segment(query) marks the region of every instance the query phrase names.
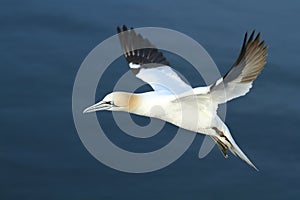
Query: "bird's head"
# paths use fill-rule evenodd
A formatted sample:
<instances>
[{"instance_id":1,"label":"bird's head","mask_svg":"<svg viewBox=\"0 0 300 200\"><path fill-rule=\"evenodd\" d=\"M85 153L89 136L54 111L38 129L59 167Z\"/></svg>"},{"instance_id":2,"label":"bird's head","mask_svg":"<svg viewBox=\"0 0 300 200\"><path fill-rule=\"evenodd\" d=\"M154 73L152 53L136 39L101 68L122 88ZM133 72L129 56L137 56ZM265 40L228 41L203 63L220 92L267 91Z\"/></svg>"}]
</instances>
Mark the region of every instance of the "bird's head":
<instances>
[{"instance_id":1,"label":"bird's head","mask_svg":"<svg viewBox=\"0 0 300 200\"><path fill-rule=\"evenodd\" d=\"M87 108L83 111L83 113L87 113L94 112L102 110L119 111L130 111L136 107L137 107L139 98L135 95L131 93L121 92L114 92L105 96L103 100Z\"/></svg>"}]
</instances>

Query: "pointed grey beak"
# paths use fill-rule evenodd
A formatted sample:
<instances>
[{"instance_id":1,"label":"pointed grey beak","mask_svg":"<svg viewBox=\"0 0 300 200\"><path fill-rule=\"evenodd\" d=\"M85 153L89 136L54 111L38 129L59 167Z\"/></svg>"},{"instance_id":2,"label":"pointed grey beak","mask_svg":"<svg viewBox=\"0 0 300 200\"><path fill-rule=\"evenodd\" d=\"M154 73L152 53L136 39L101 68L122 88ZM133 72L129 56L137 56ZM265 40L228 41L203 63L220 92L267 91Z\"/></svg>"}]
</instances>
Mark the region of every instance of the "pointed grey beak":
<instances>
[{"instance_id":1,"label":"pointed grey beak","mask_svg":"<svg viewBox=\"0 0 300 200\"><path fill-rule=\"evenodd\" d=\"M83 113L87 113L103 110L107 110L112 107L111 103L109 102L103 101L101 101L87 108L83 111Z\"/></svg>"}]
</instances>

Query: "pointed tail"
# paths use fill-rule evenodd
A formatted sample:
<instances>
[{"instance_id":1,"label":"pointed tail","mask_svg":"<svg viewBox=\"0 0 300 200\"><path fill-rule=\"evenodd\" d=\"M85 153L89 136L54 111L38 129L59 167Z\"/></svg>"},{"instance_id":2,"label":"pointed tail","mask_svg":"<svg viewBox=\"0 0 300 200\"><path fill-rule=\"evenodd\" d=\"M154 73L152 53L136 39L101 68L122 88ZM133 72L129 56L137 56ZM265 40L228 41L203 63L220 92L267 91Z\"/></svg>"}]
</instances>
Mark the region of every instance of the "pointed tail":
<instances>
[{"instance_id":1,"label":"pointed tail","mask_svg":"<svg viewBox=\"0 0 300 200\"><path fill-rule=\"evenodd\" d=\"M226 149L229 149L234 155L239 157L256 170L259 171L246 155L243 152L236 143L231 135L229 130L225 124L220 118L219 121L218 128L212 128L217 132L218 136L217 137L215 136L211 136L213 139L218 145L221 151L225 157L226 159L228 156L226 152Z\"/></svg>"},{"instance_id":2,"label":"pointed tail","mask_svg":"<svg viewBox=\"0 0 300 200\"><path fill-rule=\"evenodd\" d=\"M259 171L256 167L250 160L243 152L235 142L233 140L234 144L231 141L232 145L233 146L229 147L231 151L235 152L238 156L252 167L256 170Z\"/></svg>"}]
</instances>

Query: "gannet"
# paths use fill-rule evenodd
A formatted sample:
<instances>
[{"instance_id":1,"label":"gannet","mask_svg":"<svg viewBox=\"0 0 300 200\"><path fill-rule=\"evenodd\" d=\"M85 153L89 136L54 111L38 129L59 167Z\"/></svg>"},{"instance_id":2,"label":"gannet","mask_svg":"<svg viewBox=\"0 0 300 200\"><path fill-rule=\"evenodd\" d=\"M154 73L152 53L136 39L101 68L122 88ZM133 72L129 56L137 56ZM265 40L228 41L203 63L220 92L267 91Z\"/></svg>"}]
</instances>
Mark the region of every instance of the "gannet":
<instances>
[{"instance_id":1,"label":"gannet","mask_svg":"<svg viewBox=\"0 0 300 200\"><path fill-rule=\"evenodd\" d=\"M103 100L85 109L83 112L88 113L103 110L128 112L139 115L161 119L184 129L194 132L208 135L215 141L225 158L229 157L226 150L230 150L234 155L239 157L255 169L258 170L238 146L232 136L227 126L220 118L217 113L218 105L225 103L235 98L245 95L251 89L253 82L261 72L266 63L267 51L268 47L266 46L264 41L260 41L260 33L256 34L254 30L249 38L246 31L243 44L237 59L228 72L214 83L204 87L199 87L193 88L179 77L177 73L172 69L170 64L161 52L148 40L139 34L132 28L128 29L124 24L122 28L117 27L117 31L122 50L131 70L135 76L148 84L152 87L153 91L142 93L132 93L116 91L105 96Z\"/></svg>"}]
</instances>

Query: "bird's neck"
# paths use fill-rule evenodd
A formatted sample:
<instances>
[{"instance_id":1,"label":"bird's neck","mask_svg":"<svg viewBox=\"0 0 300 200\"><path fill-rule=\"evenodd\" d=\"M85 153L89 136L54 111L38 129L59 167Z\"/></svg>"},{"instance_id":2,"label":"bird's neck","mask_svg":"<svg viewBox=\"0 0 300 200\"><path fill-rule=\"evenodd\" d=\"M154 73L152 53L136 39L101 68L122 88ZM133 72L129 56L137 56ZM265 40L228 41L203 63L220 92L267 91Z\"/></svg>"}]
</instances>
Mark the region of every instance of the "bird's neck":
<instances>
[{"instance_id":1,"label":"bird's neck","mask_svg":"<svg viewBox=\"0 0 300 200\"><path fill-rule=\"evenodd\" d=\"M132 93L129 103L128 112L135 114L149 117L153 117L162 119L165 114L166 104L168 103L167 99L162 96L156 94L158 93L154 92L145 92L147 93L133 94Z\"/></svg>"}]
</instances>

